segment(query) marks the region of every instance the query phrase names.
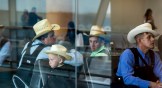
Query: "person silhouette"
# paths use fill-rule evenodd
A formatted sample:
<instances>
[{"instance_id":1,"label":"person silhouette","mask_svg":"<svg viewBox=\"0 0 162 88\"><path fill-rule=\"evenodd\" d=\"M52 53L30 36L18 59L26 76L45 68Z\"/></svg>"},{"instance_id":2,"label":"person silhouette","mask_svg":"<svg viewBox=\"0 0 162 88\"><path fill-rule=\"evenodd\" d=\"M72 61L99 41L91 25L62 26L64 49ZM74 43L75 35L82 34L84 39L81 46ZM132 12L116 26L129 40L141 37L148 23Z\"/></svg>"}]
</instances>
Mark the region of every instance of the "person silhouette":
<instances>
[{"instance_id":1,"label":"person silhouette","mask_svg":"<svg viewBox=\"0 0 162 88\"><path fill-rule=\"evenodd\" d=\"M148 8L145 13L144 18L144 23L150 23L152 26L153 31L154 29L158 29L157 28L154 23L154 19L152 15L153 12L152 9Z\"/></svg>"},{"instance_id":2,"label":"person silhouette","mask_svg":"<svg viewBox=\"0 0 162 88\"><path fill-rule=\"evenodd\" d=\"M67 38L69 39L66 39L70 41L69 42L73 45L75 45L75 25L73 21L70 21L68 24Z\"/></svg>"},{"instance_id":3,"label":"person silhouette","mask_svg":"<svg viewBox=\"0 0 162 88\"><path fill-rule=\"evenodd\" d=\"M22 26L28 26L29 13L27 9L25 9L21 17Z\"/></svg>"},{"instance_id":4,"label":"person silhouette","mask_svg":"<svg viewBox=\"0 0 162 88\"><path fill-rule=\"evenodd\" d=\"M42 17L37 15L36 12L36 6L35 8L34 6L29 14L28 25L31 26L32 26L37 23L38 20L42 20Z\"/></svg>"}]
</instances>

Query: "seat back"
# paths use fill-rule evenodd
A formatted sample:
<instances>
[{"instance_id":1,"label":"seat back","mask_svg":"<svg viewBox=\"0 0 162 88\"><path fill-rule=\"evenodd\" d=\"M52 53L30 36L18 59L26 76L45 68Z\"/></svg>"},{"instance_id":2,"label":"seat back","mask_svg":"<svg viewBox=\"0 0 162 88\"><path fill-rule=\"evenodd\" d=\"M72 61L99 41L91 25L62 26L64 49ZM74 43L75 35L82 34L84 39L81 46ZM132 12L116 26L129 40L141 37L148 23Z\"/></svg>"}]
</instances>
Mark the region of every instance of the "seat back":
<instances>
[{"instance_id":1,"label":"seat back","mask_svg":"<svg viewBox=\"0 0 162 88\"><path fill-rule=\"evenodd\" d=\"M42 59L38 60L39 69L41 78L41 79L43 86L45 86L47 82L48 78L47 78L49 75L52 76L64 77L66 80L66 78L69 79L75 79L76 78L75 71L76 73L75 68L76 67L66 64L65 63L62 67L58 67L53 69L49 66L49 60L47 59Z\"/></svg>"}]
</instances>

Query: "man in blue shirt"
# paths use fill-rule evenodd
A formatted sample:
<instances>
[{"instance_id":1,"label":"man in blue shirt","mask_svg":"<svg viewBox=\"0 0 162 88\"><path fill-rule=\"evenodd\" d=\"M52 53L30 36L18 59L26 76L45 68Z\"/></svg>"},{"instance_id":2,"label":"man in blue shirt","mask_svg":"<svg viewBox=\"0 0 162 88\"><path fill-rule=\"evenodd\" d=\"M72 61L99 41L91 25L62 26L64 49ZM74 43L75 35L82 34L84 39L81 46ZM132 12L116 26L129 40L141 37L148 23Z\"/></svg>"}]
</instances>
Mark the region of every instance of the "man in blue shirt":
<instances>
[{"instance_id":1,"label":"man in blue shirt","mask_svg":"<svg viewBox=\"0 0 162 88\"><path fill-rule=\"evenodd\" d=\"M155 38L153 38L159 35L153 30L152 29L151 24L147 23L143 23L145 24L140 25L133 29L129 32L127 38L130 43L135 43L137 44L137 48L135 48L141 57L136 60L134 55L130 49L126 49L121 55L120 58L116 75L122 77L124 84L128 86L128 85L135 86L135 88L149 88L147 87L154 88L162 88L162 62L158 54L154 52L152 53L154 54L153 61L151 59L151 56L149 56L148 52L155 47L154 46ZM138 69L140 69L143 68L143 70L140 70L139 74L136 74ZM153 79L157 78L157 80L156 81L150 80L149 79L153 78ZM147 69L144 69L150 67L150 69L152 65L152 68L151 71ZM136 63L138 63L139 66L135 68ZM145 76L146 74L148 78L144 78L141 76ZM153 67L152 64L154 60L154 62Z\"/></svg>"}]
</instances>

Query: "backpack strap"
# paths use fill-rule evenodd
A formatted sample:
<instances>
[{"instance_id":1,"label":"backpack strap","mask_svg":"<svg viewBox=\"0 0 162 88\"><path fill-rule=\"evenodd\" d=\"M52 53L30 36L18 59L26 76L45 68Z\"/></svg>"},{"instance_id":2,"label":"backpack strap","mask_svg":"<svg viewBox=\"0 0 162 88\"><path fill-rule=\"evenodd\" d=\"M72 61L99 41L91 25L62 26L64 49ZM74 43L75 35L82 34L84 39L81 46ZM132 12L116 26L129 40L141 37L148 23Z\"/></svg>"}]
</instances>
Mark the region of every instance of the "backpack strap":
<instances>
[{"instance_id":1,"label":"backpack strap","mask_svg":"<svg viewBox=\"0 0 162 88\"><path fill-rule=\"evenodd\" d=\"M130 49L134 55L135 61L135 66L139 66L139 56L140 58L145 65L148 66L148 65L141 55L138 51L137 48L130 48Z\"/></svg>"},{"instance_id":2,"label":"backpack strap","mask_svg":"<svg viewBox=\"0 0 162 88\"><path fill-rule=\"evenodd\" d=\"M24 56L28 54L29 56L30 54L30 49L32 45L32 42L29 42L28 46L27 44L26 52Z\"/></svg>"},{"instance_id":3,"label":"backpack strap","mask_svg":"<svg viewBox=\"0 0 162 88\"><path fill-rule=\"evenodd\" d=\"M32 42L29 42L29 43L26 49L26 52L23 58L23 63L25 61L26 64L29 64L34 65L36 58L40 52L45 46L46 45L40 44L36 44L39 45L34 51L31 55L30 52L30 50L32 46ZM30 60L31 63L26 63L27 61L26 60ZM31 59L29 59L29 58L30 58Z\"/></svg>"},{"instance_id":4,"label":"backpack strap","mask_svg":"<svg viewBox=\"0 0 162 88\"><path fill-rule=\"evenodd\" d=\"M45 46L44 44L40 44L32 54L31 56L36 57L37 57L40 52Z\"/></svg>"}]
</instances>

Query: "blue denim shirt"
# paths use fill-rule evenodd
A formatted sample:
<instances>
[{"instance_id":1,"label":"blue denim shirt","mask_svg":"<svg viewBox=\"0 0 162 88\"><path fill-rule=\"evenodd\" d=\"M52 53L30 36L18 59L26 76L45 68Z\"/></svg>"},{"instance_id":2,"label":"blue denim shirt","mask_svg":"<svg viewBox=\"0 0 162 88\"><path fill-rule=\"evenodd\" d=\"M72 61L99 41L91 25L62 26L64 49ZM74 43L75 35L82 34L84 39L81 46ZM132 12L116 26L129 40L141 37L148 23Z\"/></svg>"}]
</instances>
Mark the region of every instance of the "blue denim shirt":
<instances>
[{"instance_id":1,"label":"blue denim shirt","mask_svg":"<svg viewBox=\"0 0 162 88\"><path fill-rule=\"evenodd\" d=\"M134 55L133 54L130 49L127 49L121 54L120 59L118 66L118 69L116 75L118 76L122 76L125 84L130 85L135 85L140 87L141 88L148 88L150 84L150 81L148 80L144 80L138 77L133 76L134 72L133 66L135 65ZM159 78L160 82L162 82L162 61L161 61L159 56L158 54L154 52L155 56L155 63L153 71L155 75ZM141 55L147 63L148 64L150 65L151 64L150 59L147 54L144 54L138 47L137 49ZM140 66L144 66L144 63L140 60L139 59L139 64Z\"/></svg>"}]
</instances>

